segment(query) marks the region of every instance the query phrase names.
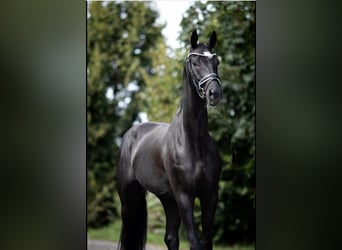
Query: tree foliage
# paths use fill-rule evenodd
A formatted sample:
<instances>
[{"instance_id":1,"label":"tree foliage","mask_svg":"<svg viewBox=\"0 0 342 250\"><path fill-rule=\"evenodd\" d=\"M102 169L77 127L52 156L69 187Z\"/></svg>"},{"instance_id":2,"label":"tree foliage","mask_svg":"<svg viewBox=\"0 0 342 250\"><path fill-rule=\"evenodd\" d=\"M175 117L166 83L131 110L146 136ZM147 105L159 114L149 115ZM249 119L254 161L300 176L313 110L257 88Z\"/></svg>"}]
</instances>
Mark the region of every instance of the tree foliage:
<instances>
[{"instance_id":1,"label":"tree foliage","mask_svg":"<svg viewBox=\"0 0 342 250\"><path fill-rule=\"evenodd\" d=\"M115 168L117 164L117 154L121 136L131 126L133 122L139 119L139 102L136 94L137 90L143 89L145 85L145 76L151 74L152 66L152 53L162 38L161 31L163 27L155 22L159 14L151 8L149 3L107 2L90 2L88 8L87 64L87 128L88 132L87 139L87 166L88 226L101 226L111 221L117 213L117 205L114 199L115 187Z\"/></svg>"},{"instance_id":2,"label":"tree foliage","mask_svg":"<svg viewBox=\"0 0 342 250\"><path fill-rule=\"evenodd\" d=\"M167 47L164 42L157 45L157 50L152 52L152 71L150 75L145 74L144 77L146 84L144 91L140 92L140 98L142 102L141 110L147 113L148 119L152 121L171 122L174 115L181 96L182 62L182 56L174 58L167 55Z\"/></svg>"}]
</instances>

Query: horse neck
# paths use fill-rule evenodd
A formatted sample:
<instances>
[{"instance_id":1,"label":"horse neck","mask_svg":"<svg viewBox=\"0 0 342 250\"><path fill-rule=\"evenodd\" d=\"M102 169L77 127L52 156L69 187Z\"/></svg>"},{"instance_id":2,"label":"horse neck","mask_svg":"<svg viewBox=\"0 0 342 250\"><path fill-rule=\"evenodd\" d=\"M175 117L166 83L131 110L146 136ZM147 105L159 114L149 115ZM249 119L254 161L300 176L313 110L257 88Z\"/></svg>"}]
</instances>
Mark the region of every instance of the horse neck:
<instances>
[{"instance_id":1,"label":"horse neck","mask_svg":"<svg viewBox=\"0 0 342 250\"><path fill-rule=\"evenodd\" d=\"M190 74L186 74L186 70L184 67L183 74L183 91L179 116L183 125L182 127L184 132L191 137L191 140L202 137L208 135L208 116L207 112L206 101L202 99L198 96L197 92L193 84L193 80Z\"/></svg>"}]
</instances>

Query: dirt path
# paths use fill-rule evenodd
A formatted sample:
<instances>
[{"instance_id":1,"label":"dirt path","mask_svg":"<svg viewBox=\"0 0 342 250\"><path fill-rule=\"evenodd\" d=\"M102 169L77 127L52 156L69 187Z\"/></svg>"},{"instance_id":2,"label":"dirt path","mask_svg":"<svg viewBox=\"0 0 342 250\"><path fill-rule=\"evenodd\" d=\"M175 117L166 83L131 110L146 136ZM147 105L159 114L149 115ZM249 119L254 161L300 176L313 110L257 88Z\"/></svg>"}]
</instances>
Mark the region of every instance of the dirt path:
<instances>
[{"instance_id":1,"label":"dirt path","mask_svg":"<svg viewBox=\"0 0 342 250\"><path fill-rule=\"evenodd\" d=\"M112 242L108 241L92 240L88 240L87 244L88 246L87 250L117 250L117 243ZM146 250L164 250L165 248L158 247L149 245L147 245L146 248Z\"/></svg>"}]
</instances>

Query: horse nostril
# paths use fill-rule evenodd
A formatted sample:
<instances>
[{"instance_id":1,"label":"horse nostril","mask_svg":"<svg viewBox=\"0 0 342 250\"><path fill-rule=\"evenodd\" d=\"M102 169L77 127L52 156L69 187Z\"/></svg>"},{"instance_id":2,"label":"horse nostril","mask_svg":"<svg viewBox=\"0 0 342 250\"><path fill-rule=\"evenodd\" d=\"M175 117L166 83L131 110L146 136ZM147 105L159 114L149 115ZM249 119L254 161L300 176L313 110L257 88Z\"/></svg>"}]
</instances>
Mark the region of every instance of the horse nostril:
<instances>
[{"instance_id":1,"label":"horse nostril","mask_svg":"<svg viewBox=\"0 0 342 250\"><path fill-rule=\"evenodd\" d=\"M218 97L219 93L213 89L210 89L209 94L210 99L216 99Z\"/></svg>"}]
</instances>

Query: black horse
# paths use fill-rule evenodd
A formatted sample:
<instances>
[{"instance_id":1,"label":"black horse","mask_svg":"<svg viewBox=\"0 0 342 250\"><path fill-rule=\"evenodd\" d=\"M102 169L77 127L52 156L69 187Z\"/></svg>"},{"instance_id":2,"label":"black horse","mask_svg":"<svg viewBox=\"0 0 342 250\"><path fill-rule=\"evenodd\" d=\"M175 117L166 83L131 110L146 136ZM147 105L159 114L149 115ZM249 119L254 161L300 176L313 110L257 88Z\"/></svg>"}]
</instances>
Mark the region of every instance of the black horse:
<instances>
[{"instance_id":1,"label":"black horse","mask_svg":"<svg viewBox=\"0 0 342 250\"><path fill-rule=\"evenodd\" d=\"M185 62L183 73L183 93L180 106L171 124L151 122L143 123L129 129L124 136L120 151L120 160L117 172L117 178L118 190L121 201L122 225L119 249L124 250L140 250L145 248L147 217L145 194L146 190L155 194L160 200L164 208L166 216L166 232L164 240L169 250L175 250L179 248L178 229L182 220L189 240L191 250L212 250L212 239L213 221L218 199L218 185L221 168L221 161L214 142L208 133L208 124L207 103L213 106L217 105L222 96L222 92L220 80L217 74L218 60L215 54L210 53L216 42L216 32L212 32L208 45L198 43L198 36L196 30L191 34L191 48ZM201 208L202 230L201 241L195 226L193 213L195 196L200 199Z\"/></svg>"}]
</instances>

